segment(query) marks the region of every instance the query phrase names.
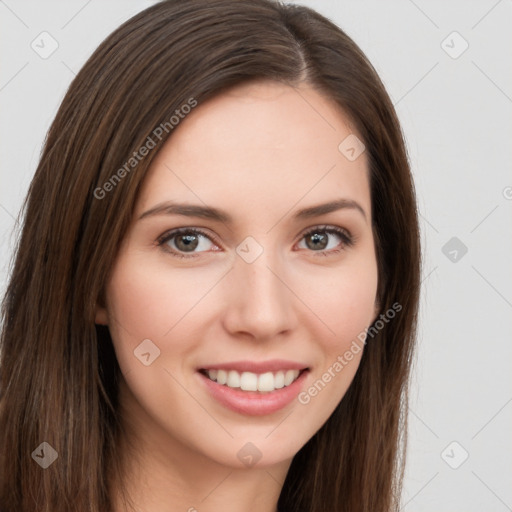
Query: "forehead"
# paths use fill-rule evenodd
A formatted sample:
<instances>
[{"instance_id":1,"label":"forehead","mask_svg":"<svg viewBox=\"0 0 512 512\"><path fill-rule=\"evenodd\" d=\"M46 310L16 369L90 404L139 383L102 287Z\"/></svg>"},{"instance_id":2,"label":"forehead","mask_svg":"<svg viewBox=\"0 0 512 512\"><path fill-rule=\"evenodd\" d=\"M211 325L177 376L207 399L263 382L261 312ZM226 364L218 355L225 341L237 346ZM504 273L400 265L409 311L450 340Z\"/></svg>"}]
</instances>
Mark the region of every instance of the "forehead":
<instances>
[{"instance_id":1,"label":"forehead","mask_svg":"<svg viewBox=\"0 0 512 512\"><path fill-rule=\"evenodd\" d=\"M307 205L341 197L349 197L363 204L366 210L371 211L366 157L365 153L352 162L339 150L340 143L353 132L348 119L334 102L309 86L291 87L280 83L267 81L244 84L234 87L196 107L180 123L158 153L145 179L137 208L138 212L160 201L175 200L206 203L227 208L226 202L241 213L260 215L272 208L274 214L290 209L294 204Z\"/></svg>"}]
</instances>

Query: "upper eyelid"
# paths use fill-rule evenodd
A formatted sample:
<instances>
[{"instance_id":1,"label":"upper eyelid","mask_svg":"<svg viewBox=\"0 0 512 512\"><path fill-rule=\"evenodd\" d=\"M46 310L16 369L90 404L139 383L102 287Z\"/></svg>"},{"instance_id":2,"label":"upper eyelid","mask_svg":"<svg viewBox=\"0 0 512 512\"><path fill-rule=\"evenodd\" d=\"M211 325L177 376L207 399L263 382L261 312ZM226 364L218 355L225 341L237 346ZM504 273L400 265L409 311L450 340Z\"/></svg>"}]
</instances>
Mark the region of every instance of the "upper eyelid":
<instances>
[{"instance_id":1,"label":"upper eyelid","mask_svg":"<svg viewBox=\"0 0 512 512\"><path fill-rule=\"evenodd\" d=\"M311 232L316 230L329 232L330 231L336 232L339 230L346 233L346 235L350 237L351 238L353 237L352 232L346 228L340 226L336 226L327 224L319 224L306 229L300 232L300 235L304 236L305 235Z\"/></svg>"}]
</instances>

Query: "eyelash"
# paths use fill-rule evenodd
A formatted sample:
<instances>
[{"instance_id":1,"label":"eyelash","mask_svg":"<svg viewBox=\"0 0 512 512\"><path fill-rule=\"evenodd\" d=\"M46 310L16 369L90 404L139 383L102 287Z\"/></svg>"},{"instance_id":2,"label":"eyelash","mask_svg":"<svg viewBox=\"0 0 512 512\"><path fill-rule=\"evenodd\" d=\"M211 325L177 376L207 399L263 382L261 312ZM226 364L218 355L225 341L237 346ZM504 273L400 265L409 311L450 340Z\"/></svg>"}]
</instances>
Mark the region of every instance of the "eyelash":
<instances>
[{"instance_id":1,"label":"eyelash","mask_svg":"<svg viewBox=\"0 0 512 512\"><path fill-rule=\"evenodd\" d=\"M336 234L342 239L342 248L320 251L311 251L317 256L327 256L339 253L345 248L352 247L357 239L346 230L335 226L328 226L324 225L314 227L310 229L302 234L300 240L314 233L325 233ZM178 258L193 258L198 257L200 253L186 255L173 249L163 247L168 241L181 234L187 234L200 235L205 237L214 243L219 245L215 238L198 228L178 228L165 233L157 239L157 245L167 252Z\"/></svg>"}]
</instances>

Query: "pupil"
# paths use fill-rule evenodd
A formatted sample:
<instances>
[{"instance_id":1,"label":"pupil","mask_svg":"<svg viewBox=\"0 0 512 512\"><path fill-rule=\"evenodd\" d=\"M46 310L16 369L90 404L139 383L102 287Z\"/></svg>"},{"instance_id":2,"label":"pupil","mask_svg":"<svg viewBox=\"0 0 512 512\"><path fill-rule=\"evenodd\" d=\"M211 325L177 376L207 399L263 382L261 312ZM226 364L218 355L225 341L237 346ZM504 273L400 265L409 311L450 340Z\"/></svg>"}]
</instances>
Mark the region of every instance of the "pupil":
<instances>
[{"instance_id":1,"label":"pupil","mask_svg":"<svg viewBox=\"0 0 512 512\"><path fill-rule=\"evenodd\" d=\"M177 239L176 244L177 246L180 250L185 249L185 250L190 249L192 250L196 248L198 244L197 236L195 235L180 235ZM184 245L180 247L180 242L181 240L184 244Z\"/></svg>"},{"instance_id":2,"label":"pupil","mask_svg":"<svg viewBox=\"0 0 512 512\"><path fill-rule=\"evenodd\" d=\"M316 233L312 235L310 235L310 239L313 243L310 247L309 243L308 246L309 248L318 249L318 248L323 249L326 247L327 243L327 236L324 234L321 235L317 233Z\"/></svg>"}]
</instances>

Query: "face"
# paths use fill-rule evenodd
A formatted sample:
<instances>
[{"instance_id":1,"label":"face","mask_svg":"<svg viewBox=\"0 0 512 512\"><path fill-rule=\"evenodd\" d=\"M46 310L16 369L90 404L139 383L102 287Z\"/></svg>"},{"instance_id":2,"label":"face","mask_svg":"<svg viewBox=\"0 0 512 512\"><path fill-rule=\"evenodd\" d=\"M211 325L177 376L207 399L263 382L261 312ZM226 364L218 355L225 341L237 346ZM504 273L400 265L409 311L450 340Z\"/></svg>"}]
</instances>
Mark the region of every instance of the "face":
<instances>
[{"instance_id":1,"label":"face","mask_svg":"<svg viewBox=\"0 0 512 512\"><path fill-rule=\"evenodd\" d=\"M371 226L371 205L366 154L350 160L337 146L353 132L342 112L324 96L304 84L297 89L271 82L255 82L234 88L198 106L183 119L158 154L144 180L131 227L125 237L106 288L106 308L97 308L97 323L108 324L123 377L119 393L127 418L143 441L169 453L191 454L232 468L256 464L262 467L289 461L328 419L350 386L362 356L361 334L376 316L377 264Z\"/></svg>"}]
</instances>

